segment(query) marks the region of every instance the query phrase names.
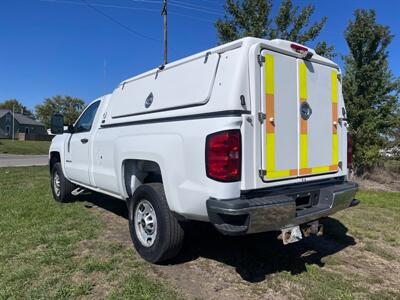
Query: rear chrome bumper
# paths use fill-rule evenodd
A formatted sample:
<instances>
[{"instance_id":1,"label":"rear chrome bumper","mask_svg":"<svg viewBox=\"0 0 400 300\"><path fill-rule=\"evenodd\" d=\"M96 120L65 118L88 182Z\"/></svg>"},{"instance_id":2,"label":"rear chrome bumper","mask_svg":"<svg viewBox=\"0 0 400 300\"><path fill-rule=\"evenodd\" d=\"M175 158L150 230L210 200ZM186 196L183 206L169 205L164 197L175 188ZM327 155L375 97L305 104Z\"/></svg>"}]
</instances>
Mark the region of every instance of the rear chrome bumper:
<instances>
[{"instance_id":1,"label":"rear chrome bumper","mask_svg":"<svg viewBox=\"0 0 400 300\"><path fill-rule=\"evenodd\" d=\"M322 218L335 213L340 210L356 205L360 202L354 198L359 186L356 183L345 181L339 182L327 182L311 185L289 186L278 190L262 191L255 191L252 193L243 194L241 198L224 200L210 199L207 202L207 210L210 221L221 233L229 235L237 235L278 230L284 228L298 225ZM308 203L303 203L305 199Z\"/></svg>"}]
</instances>

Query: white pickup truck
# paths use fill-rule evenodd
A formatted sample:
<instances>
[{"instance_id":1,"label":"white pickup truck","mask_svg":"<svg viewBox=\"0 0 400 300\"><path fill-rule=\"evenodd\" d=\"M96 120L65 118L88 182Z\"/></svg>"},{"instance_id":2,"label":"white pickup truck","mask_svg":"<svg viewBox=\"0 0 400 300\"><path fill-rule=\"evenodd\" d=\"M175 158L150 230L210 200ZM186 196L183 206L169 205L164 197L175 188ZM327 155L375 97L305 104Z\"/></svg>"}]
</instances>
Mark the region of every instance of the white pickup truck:
<instances>
[{"instance_id":1,"label":"white pickup truck","mask_svg":"<svg viewBox=\"0 0 400 300\"><path fill-rule=\"evenodd\" d=\"M88 106L76 122L65 131L62 115L53 115L51 124L53 133L58 134L53 140L49 152L52 192L58 202L66 202L84 190L94 191L127 201L129 213L129 226L134 246L144 259L156 263L176 256L181 247L184 232L182 228L183 221L194 220L210 222L223 234L236 235L279 230L284 243L294 242L311 233L321 232L318 219L359 203L354 197L358 187L347 179L348 170L347 127L346 111L341 90L341 73L337 64L316 54L314 50L288 41L244 38L174 62L124 81L110 94L95 100Z\"/></svg>"}]
</instances>

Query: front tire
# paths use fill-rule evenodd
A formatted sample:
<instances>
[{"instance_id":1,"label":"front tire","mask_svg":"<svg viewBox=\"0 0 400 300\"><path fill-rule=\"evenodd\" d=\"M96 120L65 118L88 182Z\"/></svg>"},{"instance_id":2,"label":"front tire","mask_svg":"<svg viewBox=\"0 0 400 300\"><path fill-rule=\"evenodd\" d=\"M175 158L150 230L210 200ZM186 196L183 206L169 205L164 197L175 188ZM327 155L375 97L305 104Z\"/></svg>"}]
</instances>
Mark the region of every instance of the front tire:
<instances>
[{"instance_id":1,"label":"front tire","mask_svg":"<svg viewBox=\"0 0 400 300\"><path fill-rule=\"evenodd\" d=\"M182 228L176 218L170 210L168 206L162 183L150 183L142 185L138 188L128 202L129 218L129 228L133 244L138 253L147 261L153 263L159 263L175 257L179 252L182 246L184 233Z\"/></svg>"},{"instance_id":2,"label":"front tire","mask_svg":"<svg viewBox=\"0 0 400 300\"><path fill-rule=\"evenodd\" d=\"M74 184L70 182L70 181L66 179L63 173L61 164L62 163L59 162L55 163L52 169L51 176L51 186L53 197L55 201L63 203L71 201L73 197L71 193L74 189Z\"/></svg>"}]
</instances>

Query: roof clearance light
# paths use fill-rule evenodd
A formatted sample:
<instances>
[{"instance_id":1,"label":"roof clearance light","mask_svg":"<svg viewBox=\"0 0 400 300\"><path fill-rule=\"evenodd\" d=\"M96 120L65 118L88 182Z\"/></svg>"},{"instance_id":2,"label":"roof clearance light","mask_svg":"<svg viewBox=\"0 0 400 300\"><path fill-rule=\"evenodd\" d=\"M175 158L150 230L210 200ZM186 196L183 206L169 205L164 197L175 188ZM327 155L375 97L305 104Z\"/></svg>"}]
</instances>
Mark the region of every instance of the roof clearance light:
<instances>
[{"instance_id":1,"label":"roof clearance light","mask_svg":"<svg viewBox=\"0 0 400 300\"><path fill-rule=\"evenodd\" d=\"M306 59L310 59L313 55L313 53L308 50L308 48L292 43L290 46L294 51L302 55Z\"/></svg>"},{"instance_id":2,"label":"roof clearance light","mask_svg":"<svg viewBox=\"0 0 400 300\"><path fill-rule=\"evenodd\" d=\"M298 53L303 54L303 55L307 53L308 52L308 48L292 43L290 46L292 49Z\"/></svg>"}]
</instances>

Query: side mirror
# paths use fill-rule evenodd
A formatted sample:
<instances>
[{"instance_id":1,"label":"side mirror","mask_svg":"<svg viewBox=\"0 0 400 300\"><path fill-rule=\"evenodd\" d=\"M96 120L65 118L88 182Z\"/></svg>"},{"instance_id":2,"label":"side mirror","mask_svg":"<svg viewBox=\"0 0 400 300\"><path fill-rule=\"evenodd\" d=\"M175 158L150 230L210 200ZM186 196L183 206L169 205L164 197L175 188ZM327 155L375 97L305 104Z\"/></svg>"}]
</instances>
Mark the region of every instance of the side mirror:
<instances>
[{"instance_id":1,"label":"side mirror","mask_svg":"<svg viewBox=\"0 0 400 300\"><path fill-rule=\"evenodd\" d=\"M65 133L64 132L64 116L61 114L57 113L53 115L52 114L50 125L51 133L56 135Z\"/></svg>"},{"instance_id":2,"label":"side mirror","mask_svg":"<svg viewBox=\"0 0 400 300\"><path fill-rule=\"evenodd\" d=\"M68 130L67 128L68 133L72 133L71 134L75 132L75 127L72 125L68 125Z\"/></svg>"}]
</instances>

